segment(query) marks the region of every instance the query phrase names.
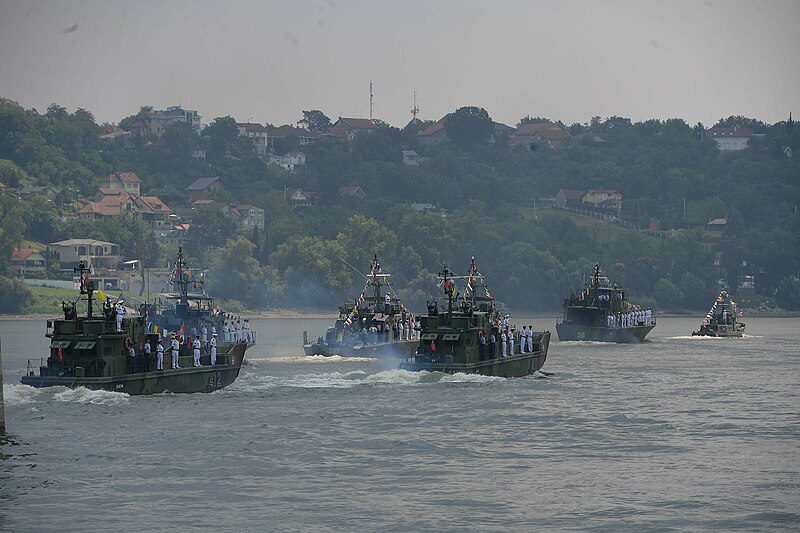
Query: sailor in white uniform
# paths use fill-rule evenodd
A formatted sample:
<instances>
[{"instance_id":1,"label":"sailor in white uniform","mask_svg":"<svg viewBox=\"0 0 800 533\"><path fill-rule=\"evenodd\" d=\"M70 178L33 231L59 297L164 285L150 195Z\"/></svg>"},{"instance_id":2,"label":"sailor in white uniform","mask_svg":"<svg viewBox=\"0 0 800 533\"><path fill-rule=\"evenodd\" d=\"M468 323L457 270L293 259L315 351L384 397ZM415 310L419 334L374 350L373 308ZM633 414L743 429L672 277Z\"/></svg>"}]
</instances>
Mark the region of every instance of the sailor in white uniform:
<instances>
[{"instance_id":1,"label":"sailor in white uniform","mask_svg":"<svg viewBox=\"0 0 800 533\"><path fill-rule=\"evenodd\" d=\"M503 329L501 335L501 354L504 358L508 355L507 352L507 336L506 331L507 330Z\"/></svg>"},{"instance_id":2,"label":"sailor in white uniform","mask_svg":"<svg viewBox=\"0 0 800 533\"><path fill-rule=\"evenodd\" d=\"M156 370L163 370L163 364L164 348L162 340L159 338L156 349L157 355Z\"/></svg>"},{"instance_id":3,"label":"sailor in white uniform","mask_svg":"<svg viewBox=\"0 0 800 533\"><path fill-rule=\"evenodd\" d=\"M208 330L206 325L205 322L202 326L201 331L201 341L202 345L206 350L208 347Z\"/></svg>"},{"instance_id":4,"label":"sailor in white uniform","mask_svg":"<svg viewBox=\"0 0 800 533\"><path fill-rule=\"evenodd\" d=\"M117 304L115 308L116 314L116 332L122 332L122 323L125 312L125 309L123 305L124 301L120 300Z\"/></svg>"},{"instance_id":5,"label":"sailor in white uniform","mask_svg":"<svg viewBox=\"0 0 800 533\"><path fill-rule=\"evenodd\" d=\"M528 348L528 352L531 353L533 352L533 334L532 325L528 326L527 340Z\"/></svg>"},{"instance_id":6,"label":"sailor in white uniform","mask_svg":"<svg viewBox=\"0 0 800 533\"><path fill-rule=\"evenodd\" d=\"M509 339L510 355L514 355L515 353L515 340L514 335L515 337L515 332L513 328L512 328L510 332Z\"/></svg>"},{"instance_id":7,"label":"sailor in white uniform","mask_svg":"<svg viewBox=\"0 0 800 533\"><path fill-rule=\"evenodd\" d=\"M216 365L217 355L217 334L213 332L210 343L211 359L211 365Z\"/></svg>"},{"instance_id":8,"label":"sailor in white uniform","mask_svg":"<svg viewBox=\"0 0 800 533\"><path fill-rule=\"evenodd\" d=\"M196 368L201 366L200 361L200 348L201 344L200 341L199 336L195 336L193 343L193 357L194 361L193 364Z\"/></svg>"},{"instance_id":9,"label":"sailor in white uniform","mask_svg":"<svg viewBox=\"0 0 800 533\"><path fill-rule=\"evenodd\" d=\"M176 369L180 368L179 363L179 359L180 343L176 335L173 335L171 344L172 356L172 368Z\"/></svg>"}]
</instances>

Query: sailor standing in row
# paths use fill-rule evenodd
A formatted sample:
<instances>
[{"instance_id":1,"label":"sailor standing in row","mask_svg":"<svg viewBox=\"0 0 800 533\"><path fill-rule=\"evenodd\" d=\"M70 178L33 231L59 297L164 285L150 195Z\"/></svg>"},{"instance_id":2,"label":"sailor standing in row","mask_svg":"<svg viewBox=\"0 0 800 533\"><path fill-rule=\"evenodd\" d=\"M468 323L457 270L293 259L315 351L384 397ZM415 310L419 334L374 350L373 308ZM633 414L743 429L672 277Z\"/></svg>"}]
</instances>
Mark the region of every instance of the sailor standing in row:
<instances>
[{"instance_id":1,"label":"sailor standing in row","mask_svg":"<svg viewBox=\"0 0 800 533\"><path fill-rule=\"evenodd\" d=\"M507 330L503 329L501 335L501 355L504 357L508 356L507 355L507 336L506 331Z\"/></svg>"},{"instance_id":2,"label":"sailor standing in row","mask_svg":"<svg viewBox=\"0 0 800 533\"><path fill-rule=\"evenodd\" d=\"M529 325L527 336L528 350L529 354L533 352L533 332L532 325Z\"/></svg>"},{"instance_id":3,"label":"sailor standing in row","mask_svg":"<svg viewBox=\"0 0 800 533\"><path fill-rule=\"evenodd\" d=\"M207 327L205 323L203 323L201 330L201 340L203 348L207 350L208 348L208 331Z\"/></svg>"},{"instance_id":4,"label":"sailor standing in row","mask_svg":"<svg viewBox=\"0 0 800 533\"><path fill-rule=\"evenodd\" d=\"M201 344L200 341L199 336L195 336L192 347L193 347L193 357L194 361L193 365L196 367L201 367L200 360L200 348Z\"/></svg>"},{"instance_id":5,"label":"sailor standing in row","mask_svg":"<svg viewBox=\"0 0 800 533\"><path fill-rule=\"evenodd\" d=\"M116 318L116 329L117 333L122 332L122 325L123 317L125 313L125 309L123 305L124 301L120 300L115 306Z\"/></svg>"},{"instance_id":6,"label":"sailor standing in row","mask_svg":"<svg viewBox=\"0 0 800 533\"><path fill-rule=\"evenodd\" d=\"M156 349L157 355L156 370L163 370L163 362L164 348L162 340L159 338Z\"/></svg>"},{"instance_id":7,"label":"sailor standing in row","mask_svg":"<svg viewBox=\"0 0 800 533\"><path fill-rule=\"evenodd\" d=\"M178 369L180 368L179 364L179 360L180 342L175 334L172 337L171 349L172 351L172 369Z\"/></svg>"},{"instance_id":8,"label":"sailor standing in row","mask_svg":"<svg viewBox=\"0 0 800 533\"><path fill-rule=\"evenodd\" d=\"M523 327L520 333L520 345L521 353L526 353L527 339L527 326L523 324Z\"/></svg>"},{"instance_id":9,"label":"sailor standing in row","mask_svg":"<svg viewBox=\"0 0 800 533\"><path fill-rule=\"evenodd\" d=\"M211 365L216 365L217 353L217 333L212 333L210 344L211 361Z\"/></svg>"},{"instance_id":10,"label":"sailor standing in row","mask_svg":"<svg viewBox=\"0 0 800 533\"><path fill-rule=\"evenodd\" d=\"M224 322L223 327L223 338L225 342L230 342L230 333L229 328L227 322Z\"/></svg>"},{"instance_id":11,"label":"sailor standing in row","mask_svg":"<svg viewBox=\"0 0 800 533\"><path fill-rule=\"evenodd\" d=\"M250 326L249 319L245 317L243 327L243 339L241 339L245 342L249 342L250 340Z\"/></svg>"},{"instance_id":12,"label":"sailor standing in row","mask_svg":"<svg viewBox=\"0 0 800 533\"><path fill-rule=\"evenodd\" d=\"M150 341L146 339L144 343L143 348L145 371L149 371L149 366L151 363L151 346Z\"/></svg>"}]
</instances>

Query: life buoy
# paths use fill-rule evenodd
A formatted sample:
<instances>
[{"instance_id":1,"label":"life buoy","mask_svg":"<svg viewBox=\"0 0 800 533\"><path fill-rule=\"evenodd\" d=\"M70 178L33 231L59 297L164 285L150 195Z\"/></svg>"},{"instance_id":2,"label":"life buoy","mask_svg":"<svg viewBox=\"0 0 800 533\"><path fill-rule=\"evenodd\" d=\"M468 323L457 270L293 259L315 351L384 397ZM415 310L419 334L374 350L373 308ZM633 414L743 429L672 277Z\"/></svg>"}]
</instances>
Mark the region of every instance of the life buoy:
<instances>
[{"instance_id":1,"label":"life buoy","mask_svg":"<svg viewBox=\"0 0 800 533\"><path fill-rule=\"evenodd\" d=\"M130 349L132 345L132 341L130 337L126 337L124 341L124 345L126 350Z\"/></svg>"}]
</instances>

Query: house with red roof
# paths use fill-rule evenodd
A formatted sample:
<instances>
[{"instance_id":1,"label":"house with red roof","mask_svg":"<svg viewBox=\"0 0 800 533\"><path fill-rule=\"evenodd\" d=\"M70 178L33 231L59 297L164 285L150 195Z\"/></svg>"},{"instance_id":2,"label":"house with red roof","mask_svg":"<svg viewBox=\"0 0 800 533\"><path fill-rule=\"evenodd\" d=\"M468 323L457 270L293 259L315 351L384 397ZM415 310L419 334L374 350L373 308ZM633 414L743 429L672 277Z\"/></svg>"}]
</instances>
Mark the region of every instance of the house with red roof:
<instances>
[{"instance_id":1,"label":"house with red roof","mask_svg":"<svg viewBox=\"0 0 800 533\"><path fill-rule=\"evenodd\" d=\"M85 203L78 211L78 218L94 221L113 216L118 216L125 213L130 213L139 218L153 227L158 228L162 227L166 222L171 211L157 196L145 196L129 193L119 189L101 188L95 196L95 201Z\"/></svg>"},{"instance_id":2,"label":"house with red roof","mask_svg":"<svg viewBox=\"0 0 800 533\"><path fill-rule=\"evenodd\" d=\"M555 123L530 123L519 126L509 138L508 143L511 146L523 146L530 149L536 145L542 145L552 148L560 148L566 145L572 137L569 131L559 124Z\"/></svg>"},{"instance_id":3,"label":"house with red roof","mask_svg":"<svg viewBox=\"0 0 800 533\"><path fill-rule=\"evenodd\" d=\"M236 123L237 126L239 137L245 137L251 139L253 143L253 148L256 153L260 155L266 154L267 150L268 131L266 127L258 123Z\"/></svg>"},{"instance_id":4,"label":"house with red roof","mask_svg":"<svg viewBox=\"0 0 800 533\"><path fill-rule=\"evenodd\" d=\"M274 142L278 139L296 139L299 145L314 145L320 137L308 130L287 125L284 125L279 127L268 130L268 137L267 142L270 150L274 150Z\"/></svg>"},{"instance_id":5,"label":"house with red roof","mask_svg":"<svg viewBox=\"0 0 800 533\"><path fill-rule=\"evenodd\" d=\"M99 180L99 189L106 189L121 190L133 194L140 194L141 179L134 172L118 172L105 177L104 177Z\"/></svg>"},{"instance_id":6,"label":"house with red roof","mask_svg":"<svg viewBox=\"0 0 800 533\"><path fill-rule=\"evenodd\" d=\"M24 277L24 275L41 273L45 272L47 263L44 255L39 250L32 248L15 248L12 253L10 264L13 271L17 272Z\"/></svg>"},{"instance_id":7,"label":"house with red roof","mask_svg":"<svg viewBox=\"0 0 800 533\"><path fill-rule=\"evenodd\" d=\"M448 118L451 114L448 114L437 121L417 133L416 138L419 143L425 145L431 145L443 143L449 140L446 130L446 125Z\"/></svg>"},{"instance_id":8,"label":"house with red roof","mask_svg":"<svg viewBox=\"0 0 800 533\"><path fill-rule=\"evenodd\" d=\"M359 118L350 118L340 117L333 125L330 130L330 134L334 136L351 142L358 134L370 133L378 128L373 121L369 119Z\"/></svg>"}]
</instances>

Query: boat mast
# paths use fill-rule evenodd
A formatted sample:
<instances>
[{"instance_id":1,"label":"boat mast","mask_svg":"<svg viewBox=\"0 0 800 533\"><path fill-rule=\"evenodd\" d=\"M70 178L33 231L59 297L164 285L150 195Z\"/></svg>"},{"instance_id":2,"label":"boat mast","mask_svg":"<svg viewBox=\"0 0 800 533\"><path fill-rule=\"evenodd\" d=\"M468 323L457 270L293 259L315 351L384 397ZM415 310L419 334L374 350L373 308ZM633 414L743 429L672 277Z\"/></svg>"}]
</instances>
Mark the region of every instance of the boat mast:
<instances>
[{"instance_id":1,"label":"boat mast","mask_svg":"<svg viewBox=\"0 0 800 533\"><path fill-rule=\"evenodd\" d=\"M83 260L81 260L78 267L74 267L73 271L80 274L80 294L87 294L87 318L91 321L93 314L93 301L94 281L89 279L88 278L89 270L86 266Z\"/></svg>"}]
</instances>

